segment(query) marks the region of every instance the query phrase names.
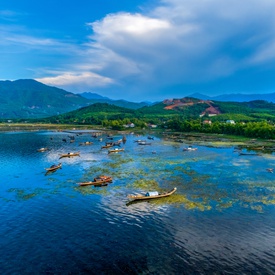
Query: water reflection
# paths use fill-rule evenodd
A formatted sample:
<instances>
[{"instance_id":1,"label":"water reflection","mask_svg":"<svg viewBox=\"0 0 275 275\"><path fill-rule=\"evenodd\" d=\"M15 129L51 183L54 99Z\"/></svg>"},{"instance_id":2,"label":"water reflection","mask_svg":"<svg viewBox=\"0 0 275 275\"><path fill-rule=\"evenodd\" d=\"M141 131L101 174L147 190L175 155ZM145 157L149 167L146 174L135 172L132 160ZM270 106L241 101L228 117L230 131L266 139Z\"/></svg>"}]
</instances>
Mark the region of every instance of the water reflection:
<instances>
[{"instance_id":1,"label":"water reflection","mask_svg":"<svg viewBox=\"0 0 275 275\"><path fill-rule=\"evenodd\" d=\"M2 203L0 234L6 238L1 243L1 267L4 273L19 273L20 269L30 273L34 270L38 273L72 273L76 274L98 272L118 274L129 272L136 274L158 273L162 269L167 274L182 274L183 270L188 274L224 273L235 274L245 273L271 274L275 272L274 261L275 234L274 207L275 202L274 185L274 174L266 171L267 167L274 167L274 156L264 154L260 157L240 156L234 152L233 146L218 148L194 144L199 149L190 154L181 150L189 144L164 141L158 137L151 141L152 146L140 146L133 141L138 138L128 134L123 154L108 155L101 147L107 139L107 135L102 135L102 141L94 137L92 146L78 146L79 143L90 140L90 132L75 137L76 143L62 142L68 133L48 132L31 132L33 133L2 134L0 147L2 155L0 159L1 170L0 199ZM177 191L173 196L143 202L128 202L127 194L169 190L177 186ZM99 189L92 186L80 187L76 183L89 180L101 174L113 176L113 183ZM79 157L61 159L62 169L45 176L45 168L59 161L59 153L80 151ZM44 146L51 150L41 153L36 150ZM17 250L20 245L24 250Z\"/></svg>"}]
</instances>

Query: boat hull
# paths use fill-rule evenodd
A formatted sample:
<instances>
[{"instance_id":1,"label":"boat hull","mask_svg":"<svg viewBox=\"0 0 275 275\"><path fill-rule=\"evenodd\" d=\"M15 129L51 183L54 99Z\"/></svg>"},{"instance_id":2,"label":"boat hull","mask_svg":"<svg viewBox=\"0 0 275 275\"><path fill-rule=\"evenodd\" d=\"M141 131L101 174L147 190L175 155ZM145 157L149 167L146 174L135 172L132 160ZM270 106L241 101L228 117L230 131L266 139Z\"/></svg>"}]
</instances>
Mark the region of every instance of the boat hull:
<instances>
[{"instance_id":1,"label":"boat hull","mask_svg":"<svg viewBox=\"0 0 275 275\"><path fill-rule=\"evenodd\" d=\"M171 190L172 191L167 192L157 195L150 196L140 195L129 195L128 197L133 200L146 200L160 198L169 196L176 192L177 188L176 187Z\"/></svg>"}]
</instances>

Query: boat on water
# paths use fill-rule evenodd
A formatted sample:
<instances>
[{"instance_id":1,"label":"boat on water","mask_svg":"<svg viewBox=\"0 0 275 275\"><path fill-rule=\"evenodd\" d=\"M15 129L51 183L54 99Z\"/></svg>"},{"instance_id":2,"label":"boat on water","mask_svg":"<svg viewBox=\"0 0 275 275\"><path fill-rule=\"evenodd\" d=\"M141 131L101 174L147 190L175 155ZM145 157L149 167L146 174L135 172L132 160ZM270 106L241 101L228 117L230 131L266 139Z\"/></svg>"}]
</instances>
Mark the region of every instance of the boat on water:
<instances>
[{"instance_id":1,"label":"boat on water","mask_svg":"<svg viewBox=\"0 0 275 275\"><path fill-rule=\"evenodd\" d=\"M69 157L80 156L80 152L70 152L66 154L60 154L59 160L60 158Z\"/></svg>"},{"instance_id":2,"label":"boat on water","mask_svg":"<svg viewBox=\"0 0 275 275\"><path fill-rule=\"evenodd\" d=\"M124 151L124 148L114 148L116 149L108 150L108 154L113 153Z\"/></svg>"},{"instance_id":3,"label":"boat on water","mask_svg":"<svg viewBox=\"0 0 275 275\"><path fill-rule=\"evenodd\" d=\"M140 141L139 143L138 141L138 145L151 145L151 143L149 142L144 141Z\"/></svg>"},{"instance_id":4,"label":"boat on water","mask_svg":"<svg viewBox=\"0 0 275 275\"><path fill-rule=\"evenodd\" d=\"M55 171L60 168L62 167L62 163L60 163L56 165L55 164L48 168L44 168L48 171L47 172Z\"/></svg>"},{"instance_id":5,"label":"boat on water","mask_svg":"<svg viewBox=\"0 0 275 275\"><path fill-rule=\"evenodd\" d=\"M39 152L44 152L49 150L50 149L46 147L42 147L42 148L36 150Z\"/></svg>"},{"instance_id":6,"label":"boat on water","mask_svg":"<svg viewBox=\"0 0 275 275\"><path fill-rule=\"evenodd\" d=\"M105 149L110 148L114 146L113 143L112 144L108 144L104 146L101 146L101 149Z\"/></svg>"},{"instance_id":7,"label":"boat on water","mask_svg":"<svg viewBox=\"0 0 275 275\"><path fill-rule=\"evenodd\" d=\"M128 195L128 199L129 198L132 200L145 200L159 198L166 197L171 195L176 192L177 188L176 187L171 190L163 193L160 193L156 191L150 192L145 193L147 194L141 195L143 194L133 195Z\"/></svg>"},{"instance_id":8,"label":"boat on water","mask_svg":"<svg viewBox=\"0 0 275 275\"><path fill-rule=\"evenodd\" d=\"M105 186L109 184L107 183L112 183L112 177L103 175L96 177L93 181L83 182L78 183L79 186L86 186L90 185L99 186Z\"/></svg>"},{"instance_id":9,"label":"boat on water","mask_svg":"<svg viewBox=\"0 0 275 275\"><path fill-rule=\"evenodd\" d=\"M196 148L191 146L187 146L189 147L183 148L183 151L194 151L198 149Z\"/></svg>"},{"instance_id":10,"label":"boat on water","mask_svg":"<svg viewBox=\"0 0 275 275\"><path fill-rule=\"evenodd\" d=\"M241 156L243 155L254 156L260 156L261 154L253 152L239 152L240 157Z\"/></svg>"},{"instance_id":11,"label":"boat on water","mask_svg":"<svg viewBox=\"0 0 275 275\"><path fill-rule=\"evenodd\" d=\"M85 142L79 143L80 146L91 145L94 143L92 142L87 141Z\"/></svg>"}]
</instances>

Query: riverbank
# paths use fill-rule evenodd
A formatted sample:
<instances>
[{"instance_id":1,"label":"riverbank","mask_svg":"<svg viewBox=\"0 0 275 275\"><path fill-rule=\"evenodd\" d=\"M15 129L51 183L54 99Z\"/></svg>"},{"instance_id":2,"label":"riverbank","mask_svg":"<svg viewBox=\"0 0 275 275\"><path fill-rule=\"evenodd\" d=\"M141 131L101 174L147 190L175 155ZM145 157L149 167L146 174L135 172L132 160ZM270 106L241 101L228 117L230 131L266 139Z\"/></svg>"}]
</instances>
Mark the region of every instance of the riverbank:
<instances>
[{"instance_id":1,"label":"riverbank","mask_svg":"<svg viewBox=\"0 0 275 275\"><path fill-rule=\"evenodd\" d=\"M253 139L245 137L220 134L198 133L186 133L170 131L163 131L163 129L146 130L138 129L126 129L122 131L116 131L102 127L98 125L82 125L60 124L27 123L0 123L0 132L25 131L35 131L48 130L59 131L92 130L107 131L113 133L128 134L133 132L138 135L145 135L147 134L152 135L161 136L168 140L175 142L182 143L202 145L210 147L231 147L233 146L241 150L243 149L261 151L267 153L275 152L275 140Z\"/></svg>"}]
</instances>

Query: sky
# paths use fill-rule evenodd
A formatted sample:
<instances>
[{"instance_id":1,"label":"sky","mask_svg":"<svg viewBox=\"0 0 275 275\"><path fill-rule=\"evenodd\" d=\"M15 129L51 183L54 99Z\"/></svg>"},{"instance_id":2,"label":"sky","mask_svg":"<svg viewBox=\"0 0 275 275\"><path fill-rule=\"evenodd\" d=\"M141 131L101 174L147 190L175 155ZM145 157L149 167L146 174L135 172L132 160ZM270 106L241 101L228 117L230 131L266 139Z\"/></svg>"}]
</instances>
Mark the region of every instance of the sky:
<instances>
[{"instance_id":1,"label":"sky","mask_svg":"<svg viewBox=\"0 0 275 275\"><path fill-rule=\"evenodd\" d=\"M124 99L137 102L146 100L153 101L169 98L180 98L196 93L200 93L211 96L232 93L254 94L275 92L275 0L125 0L39 0L1 0L0 5L0 80L35 79L45 84L61 88L73 93L92 92L114 99Z\"/></svg>"}]
</instances>

